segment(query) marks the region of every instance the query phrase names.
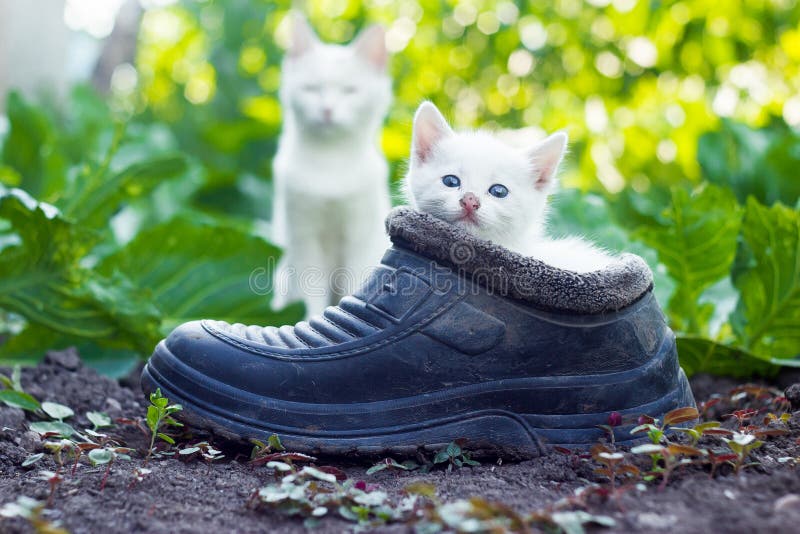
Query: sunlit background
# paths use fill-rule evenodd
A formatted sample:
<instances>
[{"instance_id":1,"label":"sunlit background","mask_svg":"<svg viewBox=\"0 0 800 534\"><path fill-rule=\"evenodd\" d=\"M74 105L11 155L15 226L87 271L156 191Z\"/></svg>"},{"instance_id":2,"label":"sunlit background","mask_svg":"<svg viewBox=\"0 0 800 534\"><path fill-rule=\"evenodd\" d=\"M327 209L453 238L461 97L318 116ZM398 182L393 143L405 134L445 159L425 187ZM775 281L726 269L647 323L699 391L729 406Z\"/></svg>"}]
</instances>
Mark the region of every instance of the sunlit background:
<instances>
[{"instance_id":1,"label":"sunlit background","mask_svg":"<svg viewBox=\"0 0 800 534\"><path fill-rule=\"evenodd\" d=\"M485 1L481 0L318 0L299 3L324 41L346 43L368 22L385 24L396 98L380 139L397 185L409 147L412 112L423 98L433 100L457 126L523 130L532 139L561 128L569 133L572 145L562 178L568 188L557 203L556 230L582 232L611 247L641 253L657 273L656 291L679 332L772 357L790 357L800 352L800 346L766 327L749 335L743 323L757 309L743 297L741 270L749 262L739 221L755 216L746 200L752 196L759 206L784 205L795 215L800 189L800 11L796 0L692 0L655 2L640 0ZM177 215L250 237L267 235L271 210L271 164L282 119L279 101L280 63L288 38L285 16L292 3L251 0L37 0L35 10L28 1L0 0L0 93L21 90L3 99L8 117L0 117L0 138L7 138L0 169L0 182L25 189L39 200L65 206L73 178L82 167L178 153L186 163L186 171L151 190L131 188L110 223L111 234L79 262L83 268L103 264L107 253ZM210 315L217 309L201 298L192 312L170 313L165 297L155 303L164 314L159 331L195 314ZM676 251L668 247L681 238L719 248ZM5 330L17 333L35 322L10 313ZM265 320L286 320L292 316L264 313Z\"/></svg>"}]
</instances>

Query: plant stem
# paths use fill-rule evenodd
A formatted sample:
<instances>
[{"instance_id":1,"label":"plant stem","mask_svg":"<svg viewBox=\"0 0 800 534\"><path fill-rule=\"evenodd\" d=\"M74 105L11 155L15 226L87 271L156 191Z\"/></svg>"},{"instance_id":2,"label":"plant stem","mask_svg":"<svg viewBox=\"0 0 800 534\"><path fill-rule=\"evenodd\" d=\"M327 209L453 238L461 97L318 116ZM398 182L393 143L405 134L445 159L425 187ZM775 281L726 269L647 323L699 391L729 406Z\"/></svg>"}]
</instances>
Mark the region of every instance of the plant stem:
<instances>
[{"instance_id":1,"label":"plant stem","mask_svg":"<svg viewBox=\"0 0 800 534\"><path fill-rule=\"evenodd\" d=\"M106 485L107 480L109 476L111 468L113 462L109 462L106 469L100 485L100 491L103 491Z\"/></svg>"}]
</instances>

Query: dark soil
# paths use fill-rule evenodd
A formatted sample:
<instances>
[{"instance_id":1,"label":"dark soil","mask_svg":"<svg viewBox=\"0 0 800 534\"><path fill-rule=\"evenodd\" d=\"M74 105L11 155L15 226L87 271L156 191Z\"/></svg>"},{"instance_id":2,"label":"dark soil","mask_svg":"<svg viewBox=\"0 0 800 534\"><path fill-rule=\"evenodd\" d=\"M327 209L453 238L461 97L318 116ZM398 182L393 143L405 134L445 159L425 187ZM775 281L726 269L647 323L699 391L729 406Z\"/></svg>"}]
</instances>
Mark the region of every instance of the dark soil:
<instances>
[{"instance_id":1,"label":"dark soil","mask_svg":"<svg viewBox=\"0 0 800 534\"><path fill-rule=\"evenodd\" d=\"M134 481L134 467L141 467L150 439L134 425L118 424L109 432L135 450L132 460L114 464L104 490L99 490L105 467L92 467L83 459L73 476L67 468L45 518L59 523L70 532L142 532L165 533L196 532L305 532L302 519L287 518L275 512L246 506L254 490L276 480L270 468L249 465L246 456L220 442L227 458L211 465L199 460L187 462L172 458L155 458L148 463L152 472L140 482ZM750 456L759 463L735 476L727 466L713 479L706 468L690 467L680 470L662 491L656 482L623 493L618 502L594 497L588 504L588 512L614 517L617 526L600 532L791 532L800 524L800 468L778 458L800 457L800 411L789 421L791 435L774 437ZM370 461L319 460L317 465L337 465L351 478L376 485L398 498L409 483L423 481L434 484L441 501L478 496L505 504L523 513L542 509L592 483L607 484L604 478L594 474L595 463L576 454L555 453L523 463L489 463L448 472L438 468L429 473L384 471L366 476ZM51 353L45 362L22 372L23 389L41 401L54 401L70 406L77 414L70 421L76 429L92 428L85 416L86 411L104 411L113 418L142 419L147 407L134 378L120 383L101 376L81 365L76 353ZM29 468L20 467L27 456L42 450L41 438L26 425L37 417L0 404L0 506L25 495L46 502L49 485L39 477L40 470L57 470L50 454ZM698 402L719 394L726 400L711 409L715 417L732 408L728 401L733 381L698 376L693 382ZM33 527L23 518L0 518L0 532L33 532ZM326 517L315 530L322 532L351 531L353 523ZM406 532L411 528L406 524L376 527L374 531ZM787 397L800 399L793 389Z\"/></svg>"}]
</instances>

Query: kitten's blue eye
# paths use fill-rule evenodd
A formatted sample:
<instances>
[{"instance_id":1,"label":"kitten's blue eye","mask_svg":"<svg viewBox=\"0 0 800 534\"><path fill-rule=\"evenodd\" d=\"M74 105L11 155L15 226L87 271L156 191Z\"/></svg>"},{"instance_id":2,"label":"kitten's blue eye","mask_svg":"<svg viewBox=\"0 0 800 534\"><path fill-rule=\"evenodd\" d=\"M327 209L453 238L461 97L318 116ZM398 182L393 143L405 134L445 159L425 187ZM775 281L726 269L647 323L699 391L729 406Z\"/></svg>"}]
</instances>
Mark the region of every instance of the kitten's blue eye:
<instances>
[{"instance_id":1,"label":"kitten's blue eye","mask_svg":"<svg viewBox=\"0 0 800 534\"><path fill-rule=\"evenodd\" d=\"M457 176L453 175L445 175L442 179L443 184L448 187L460 187L460 180Z\"/></svg>"},{"instance_id":2,"label":"kitten's blue eye","mask_svg":"<svg viewBox=\"0 0 800 534\"><path fill-rule=\"evenodd\" d=\"M493 196L498 198L502 198L507 196L509 191L504 185L500 184L493 184L489 189L489 193Z\"/></svg>"}]
</instances>

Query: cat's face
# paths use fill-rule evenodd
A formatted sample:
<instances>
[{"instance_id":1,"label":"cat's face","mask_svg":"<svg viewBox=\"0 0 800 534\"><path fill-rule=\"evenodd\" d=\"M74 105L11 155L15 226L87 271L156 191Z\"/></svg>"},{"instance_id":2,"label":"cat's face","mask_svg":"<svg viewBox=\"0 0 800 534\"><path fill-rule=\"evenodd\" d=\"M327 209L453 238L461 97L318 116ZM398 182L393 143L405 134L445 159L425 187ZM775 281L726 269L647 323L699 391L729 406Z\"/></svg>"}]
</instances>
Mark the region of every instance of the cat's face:
<instances>
[{"instance_id":1,"label":"cat's face","mask_svg":"<svg viewBox=\"0 0 800 534\"><path fill-rule=\"evenodd\" d=\"M564 133L557 133L523 151L510 147L486 132L453 132L435 106L427 102L421 105L415 116L409 170L405 184L410 203L417 209L458 226L477 236L511 248L532 231L536 232L544 227L547 196L554 190L556 170L565 150L567 138Z\"/></svg>"},{"instance_id":2,"label":"cat's face","mask_svg":"<svg viewBox=\"0 0 800 534\"><path fill-rule=\"evenodd\" d=\"M367 28L348 47L321 43L303 17L293 13L292 41L282 71L281 98L286 111L291 112L299 127L304 128L307 132L321 135L355 131L384 117L391 99L391 82L386 70L387 56L383 29L377 25Z\"/></svg>"}]
</instances>

